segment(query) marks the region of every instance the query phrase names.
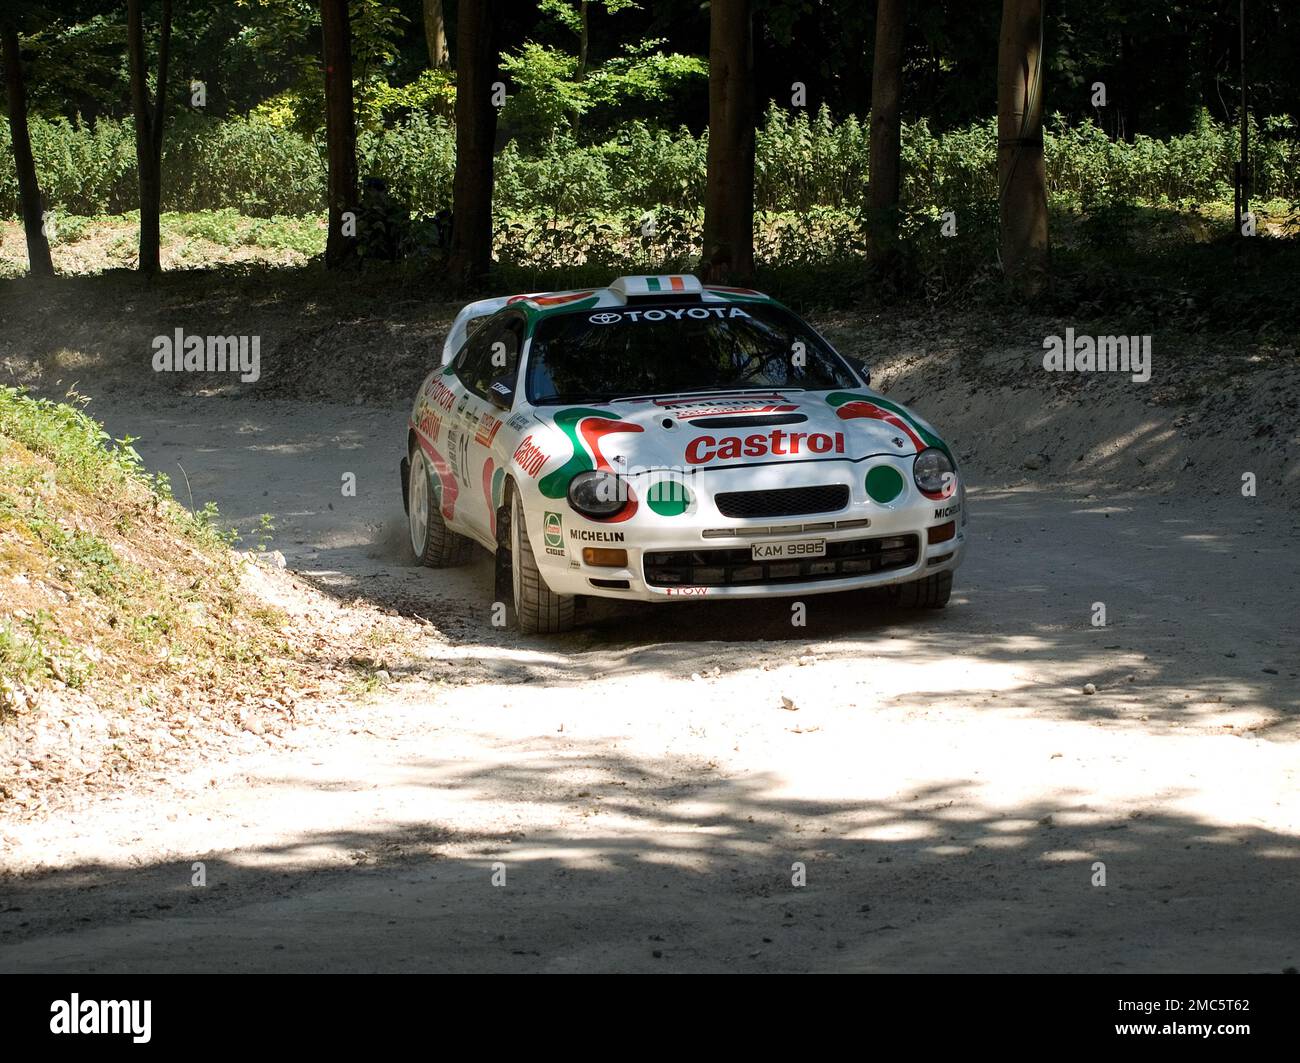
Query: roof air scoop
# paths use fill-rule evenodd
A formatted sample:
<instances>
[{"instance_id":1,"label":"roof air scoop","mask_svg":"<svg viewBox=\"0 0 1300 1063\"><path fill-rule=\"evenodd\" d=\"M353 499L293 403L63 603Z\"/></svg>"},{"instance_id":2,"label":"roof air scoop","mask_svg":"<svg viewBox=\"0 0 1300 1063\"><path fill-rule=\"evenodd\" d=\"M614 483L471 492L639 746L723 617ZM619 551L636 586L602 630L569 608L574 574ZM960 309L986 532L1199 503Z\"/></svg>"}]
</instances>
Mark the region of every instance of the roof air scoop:
<instances>
[{"instance_id":1,"label":"roof air scoop","mask_svg":"<svg viewBox=\"0 0 1300 1063\"><path fill-rule=\"evenodd\" d=\"M619 277L610 284L610 290L626 304L649 302L697 302L703 299L703 289L699 279L692 275L664 275L660 276L629 276Z\"/></svg>"}]
</instances>

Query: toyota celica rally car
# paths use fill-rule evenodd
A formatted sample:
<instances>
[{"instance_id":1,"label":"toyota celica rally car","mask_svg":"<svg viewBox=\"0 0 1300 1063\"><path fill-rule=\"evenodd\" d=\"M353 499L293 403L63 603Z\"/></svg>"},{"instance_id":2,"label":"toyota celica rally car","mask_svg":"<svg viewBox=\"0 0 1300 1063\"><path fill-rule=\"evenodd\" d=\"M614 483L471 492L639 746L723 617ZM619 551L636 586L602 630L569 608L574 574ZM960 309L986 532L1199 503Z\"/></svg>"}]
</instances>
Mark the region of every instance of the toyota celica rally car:
<instances>
[{"instance_id":1,"label":"toyota celica rally car","mask_svg":"<svg viewBox=\"0 0 1300 1063\"><path fill-rule=\"evenodd\" d=\"M420 562L437 568L463 562L474 542L496 555L497 597L512 601L522 632L562 632L574 624L575 598L586 595L657 602L691 598L800 596L860 588L886 588L900 606L943 607L965 547L964 492L949 445L918 415L869 389L869 370L839 355L813 328L775 300L743 288L704 286L693 276L632 276L601 289L504 297L473 302L460 311L443 346L442 363L422 384L410 416L401 480L412 548Z\"/></svg>"}]
</instances>

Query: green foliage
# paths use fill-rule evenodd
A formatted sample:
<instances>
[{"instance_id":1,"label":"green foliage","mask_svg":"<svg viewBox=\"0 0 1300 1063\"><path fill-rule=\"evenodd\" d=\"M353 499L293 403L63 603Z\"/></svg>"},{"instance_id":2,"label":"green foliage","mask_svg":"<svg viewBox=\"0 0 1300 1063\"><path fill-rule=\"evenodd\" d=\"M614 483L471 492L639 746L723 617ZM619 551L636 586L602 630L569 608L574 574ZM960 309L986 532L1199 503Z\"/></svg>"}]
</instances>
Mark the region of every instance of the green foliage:
<instances>
[{"instance_id":1,"label":"green foliage","mask_svg":"<svg viewBox=\"0 0 1300 1063\"><path fill-rule=\"evenodd\" d=\"M665 41L655 39L624 46L621 54L583 72L578 58L564 50L530 41L501 57L501 70L515 87L500 115L502 123L529 149L550 142L592 111L606 111L606 119L629 104L663 101L689 79L707 76L707 65L696 57L658 51Z\"/></svg>"},{"instance_id":2,"label":"green foliage","mask_svg":"<svg viewBox=\"0 0 1300 1063\"><path fill-rule=\"evenodd\" d=\"M294 250L308 257L321 252L323 237L315 217L288 217L276 215L269 218L249 218L233 208L222 208L218 210L162 214L163 236L175 236L190 240L203 240L226 248L253 247L271 250ZM62 226L59 237L64 238Z\"/></svg>"},{"instance_id":3,"label":"green foliage","mask_svg":"<svg viewBox=\"0 0 1300 1063\"><path fill-rule=\"evenodd\" d=\"M900 156L903 178L902 199L905 209L961 210L977 203L991 202L996 206L998 195L996 143L996 119L935 136L925 119L903 126Z\"/></svg>"},{"instance_id":4,"label":"green foliage","mask_svg":"<svg viewBox=\"0 0 1300 1063\"><path fill-rule=\"evenodd\" d=\"M16 679L29 683L46 675L45 655L38 641L11 625L7 620L0 623L0 680L11 680Z\"/></svg>"},{"instance_id":5,"label":"green foliage","mask_svg":"<svg viewBox=\"0 0 1300 1063\"><path fill-rule=\"evenodd\" d=\"M214 545L223 544L233 548L241 542L242 538L233 526L223 529L220 523L221 517L216 502L208 501L198 510L190 514L192 528L197 537Z\"/></svg>"},{"instance_id":6,"label":"green foliage","mask_svg":"<svg viewBox=\"0 0 1300 1063\"><path fill-rule=\"evenodd\" d=\"M239 245L244 246L280 250L292 250L308 257L322 253L325 235L314 217L286 217L277 215L266 219L252 219L239 234Z\"/></svg>"},{"instance_id":7,"label":"green foliage","mask_svg":"<svg viewBox=\"0 0 1300 1063\"><path fill-rule=\"evenodd\" d=\"M29 131L42 193L47 203L69 213L88 215L119 213L139 201L133 123L108 119L91 123L71 122L64 118L50 119L30 118ZM0 168L0 209L12 217L18 210L18 191L16 170L8 165ZM0 151L6 159L12 159L12 142L7 118L0 121Z\"/></svg>"},{"instance_id":8,"label":"green foliage","mask_svg":"<svg viewBox=\"0 0 1300 1063\"><path fill-rule=\"evenodd\" d=\"M497 178L500 204L527 210L543 210L554 216L570 217L584 212L605 210L616 204L605 150L601 147L582 147L569 136L560 136L549 142L539 156L526 158L521 155L516 144L512 141L497 158Z\"/></svg>"},{"instance_id":9,"label":"green foliage","mask_svg":"<svg viewBox=\"0 0 1300 1063\"><path fill-rule=\"evenodd\" d=\"M667 100L676 89L693 78L708 78L708 65L697 57L659 51L667 43L665 39L652 39L623 46L623 54L609 59L587 73L582 83L593 105L616 110L633 101L654 103Z\"/></svg>"},{"instance_id":10,"label":"green foliage","mask_svg":"<svg viewBox=\"0 0 1300 1063\"><path fill-rule=\"evenodd\" d=\"M116 441L95 421L75 405L34 398L16 388L0 385L0 433L19 442L32 451L51 459L71 484L84 491L93 491L106 478L112 483L122 483L129 477L139 475L141 459L132 446L133 440L129 437Z\"/></svg>"},{"instance_id":11,"label":"green foliage","mask_svg":"<svg viewBox=\"0 0 1300 1063\"><path fill-rule=\"evenodd\" d=\"M361 103L365 109L358 112L358 126L363 130L380 131L410 115L431 115L454 123L455 97L454 75L450 71L429 69L422 72L413 80L405 85L393 86L382 79L374 79Z\"/></svg>"},{"instance_id":12,"label":"green foliage","mask_svg":"<svg viewBox=\"0 0 1300 1063\"><path fill-rule=\"evenodd\" d=\"M694 137L683 126L674 133L652 127L642 121L633 121L620 128L615 138L607 144L606 158L611 172L610 183L618 192L620 206L627 209L644 209L660 204L678 210L695 210L703 202L707 155L707 136Z\"/></svg>"},{"instance_id":13,"label":"green foliage","mask_svg":"<svg viewBox=\"0 0 1300 1063\"><path fill-rule=\"evenodd\" d=\"M172 123L164 140L163 210L207 210L228 207L253 216L300 215L322 209L326 167L317 145L297 134L262 121L235 118L219 120L184 112Z\"/></svg>"},{"instance_id":14,"label":"green foliage","mask_svg":"<svg viewBox=\"0 0 1300 1063\"><path fill-rule=\"evenodd\" d=\"M250 215L301 214L321 209L324 192L324 166L320 152L305 138L264 121L234 118L219 120L183 111L171 122L164 143L163 210L200 210L230 207ZM91 124L33 118L30 123L33 150L44 200L56 210L84 216L125 213L139 205L133 120L103 118ZM12 217L19 210L16 172L11 168L0 168L0 211ZM0 120L0 152L12 155L8 122Z\"/></svg>"},{"instance_id":15,"label":"green foliage","mask_svg":"<svg viewBox=\"0 0 1300 1063\"><path fill-rule=\"evenodd\" d=\"M577 216L585 212L643 211L660 206L695 212L703 201L708 137L631 119L598 144L583 141L561 122L542 140L511 139L496 157L495 203L500 212ZM269 106L253 117L220 120L187 112L176 116L165 139L163 209L170 211L234 211L252 217L301 216L323 211L325 180L323 144L286 127L287 110ZM1161 140L1138 136L1131 143L1114 140L1088 119L1071 127L1056 118L1044 136L1049 187L1055 201L1087 210L1113 203L1164 205L1229 199L1237 133L1201 111L1191 132ZM869 178L869 126L852 117L836 122L825 106L813 113L772 106L756 132L756 208L771 211L806 211L818 206L853 211L862 207ZM357 145L359 173L384 179L392 196L418 220L450 207L455 164L455 131L447 117L423 109L423 101L450 86L444 76L431 72L414 87L375 96L389 125L360 131ZM89 124L33 119L31 132L43 193L57 213L86 216L130 211L137 203L132 121L105 119ZM981 213L997 201L996 122L991 120L936 135L925 118L904 126L901 139L904 211ZM1300 147L1292 119L1276 115L1252 131L1254 199L1300 199ZM0 211L13 217L18 207L16 178L11 168L0 170ZM316 238L282 232L286 244L314 254ZM0 153L9 151L7 124L0 120ZM77 224L62 239L76 240Z\"/></svg>"},{"instance_id":16,"label":"green foliage","mask_svg":"<svg viewBox=\"0 0 1300 1063\"><path fill-rule=\"evenodd\" d=\"M532 144L547 141L563 127L590 109L592 102L585 87L575 79L578 63L577 58L559 49L527 41L516 53L503 54L500 67L516 88L502 111L501 121L517 133L518 137Z\"/></svg>"},{"instance_id":17,"label":"green foliage","mask_svg":"<svg viewBox=\"0 0 1300 1063\"><path fill-rule=\"evenodd\" d=\"M269 544L273 541L275 529L273 514L262 513L259 518L257 533L258 544L257 549L261 552L265 552Z\"/></svg>"},{"instance_id":18,"label":"green foliage","mask_svg":"<svg viewBox=\"0 0 1300 1063\"><path fill-rule=\"evenodd\" d=\"M195 514L173 503L169 479L162 474L148 475L131 436L115 440L81 408L87 400L76 396L67 404L36 398L15 387L0 386L0 434L53 462L57 482L88 495L139 485L145 487L165 514L176 523L180 531L209 546L232 544L238 537L219 528L216 505L211 502ZM111 549L77 533L71 535L43 516L39 505L22 517L33 531L69 555L70 559L99 573L110 566Z\"/></svg>"},{"instance_id":19,"label":"green foliage","mask_svg":"<svg viewBox=\"0 0 1300 1063\"><path fill-rule=\"evenodd\" d=\"M381 133L365 131L358 135L357 150L359 172L364 176L380 177L386 182L393 197L403 203L415 214L431 214L450 207L455 166L455 131L446 118L414 112ZM323 194L318 209L323 208Z\"/></svg>"},{"instance_id":20,"label":"green foliage","mask_svg":"<svg viewBox=\"0 0 1300 1063\"><path fill-rule=\"evenodd\" d=\"M852 116L837 125L824 103L812 118L804 108L791 112L771 104L761 125L756 132L756 165L755 182L756 202L764 208L782 210L801 210L816 205L840 207L861 202L868 177L869 149L869 129Z\"/></svg>"},{"instance_id":21,"label":"green foliage","mask_svg":"<svg viewBox=\"0 0 1300 1063\"><path fill-rule=\"evenodd\" d=\"M567 30L576 35L582 33L582 0L540 0L538 6L540 11L554 19ZM600 6L609 14L614 14L620 11L638 7L634 0L593 0L591 7Z\"/></svg>"},{"instance_id":22,"label":"green foliage","mask_svg":"<svg viewBox=\"0 0 1300 1063\"><path fill-rule=\"evenodd\" d=\"M295 50L292 43L320 42L320 8L317 0L237 0L246 24L240 35L242 42L265 63L281 63L287 87L273 98L274 124L309 138L324 132L323 69L318 47L307 51ZM391 93L386 75L396 61L400 39L410 21L396 5L377 0L349 0L349 16L356 116L360 128L371 128L381 121L385 102L371 97ZM260 107L265 108L269 101L261 101Z\"/></svg>"}]
</instances>

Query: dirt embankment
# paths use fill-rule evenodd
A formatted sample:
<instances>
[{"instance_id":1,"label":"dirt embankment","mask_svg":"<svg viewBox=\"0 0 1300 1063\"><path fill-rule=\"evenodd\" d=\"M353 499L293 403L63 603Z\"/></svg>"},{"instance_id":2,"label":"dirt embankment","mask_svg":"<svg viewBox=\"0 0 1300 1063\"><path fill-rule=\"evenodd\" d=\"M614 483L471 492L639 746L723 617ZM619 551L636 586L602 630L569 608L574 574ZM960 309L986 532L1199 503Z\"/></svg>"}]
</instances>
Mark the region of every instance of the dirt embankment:
<instances>
[{"instance_id":1,"label":"dirt embankment","mask_svg":"<svg viewBox=\"0 0 1300 1063\"><path fill-rule=\"evenodd\" d=\"M71 406L37 400L0 388L0 766L0 811L10 821L116 791L142 768L162 769L215 743L266 736L268 741L296 722L300 712L317 713L378 670L376 645L392 652L403 643L399 629L372 606L347 609L305 602L292 589L280 555L232 551L216 515L185 509L143 473L130 446L109 444L96 423Z\"/></svg>"},{"instance_id":2,"label":"dirt embankment","mask_svg":"<svg viewBox=\"0 0 1300 1063\"><path fill-rule=\"evenodd\" d=\"M1236 337L1197 336L1165 331L1151 336L1150 380L1140 383L1124 372L1061 372L1044 370L1045 339L1075 334L1096 337L1086 323L1050 318L1029 318L1013 330L990 327L975 314L927 321L828 315L818 323L841 350L864 354L873 365L873 386L913 407L941 428L974 478L1001 483L1071 483L1100 491L1131 490L1197 498L1242 496L1244 477L1253 473L1254 497L1293 507L1300 502L1300 358L1295 347L1253 344Z\"/></svg>"}]
</instances>

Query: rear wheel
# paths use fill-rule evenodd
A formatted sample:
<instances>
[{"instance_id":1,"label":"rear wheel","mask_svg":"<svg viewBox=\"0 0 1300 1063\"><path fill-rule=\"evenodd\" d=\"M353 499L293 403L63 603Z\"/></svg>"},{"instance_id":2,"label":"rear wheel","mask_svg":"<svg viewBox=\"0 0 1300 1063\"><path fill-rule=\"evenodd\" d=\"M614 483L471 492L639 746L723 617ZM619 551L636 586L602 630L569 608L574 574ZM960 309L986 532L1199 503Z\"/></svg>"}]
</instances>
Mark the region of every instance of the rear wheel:
<instances>
[{"instance_id":1,"label":"rear wheel","mask_svg":"<svg viewBox=\"0 0 1300 1063\"><path fill-rule=\"evenodd\" d=\"M903 584L896 588L894 603L902 608L942 608L949 602L952 584L952 571L944 571L919 580Z\"/></svg>"},{"instance_id":2,"label":"rear wheel","mask_svg":"<svg viewBox=\"0 0 1300 1063\"><path fill-rule=\"evenodd\" d=\"M419 563L431 567L448 567L464 563L469 558L471 541L448 528L443 519L437 499L430 486L432 472L422 449L417 447L411 452L408 485L408 520L410 545Z\"/></svg>"},{"instance_id":3,"label":"rear wheel","mask_svg":"<svg viewBox=\"0 0 1300 1063\"><path fill-rule=\"evenodd\" d=\"M555 594L550 590L540 572L529 540L518 492L512 492L510 518L511 570L513 598L519 631L526 634L551 634L569 631L574 627L575 596Z\"/></svg>"}]
</instances>

